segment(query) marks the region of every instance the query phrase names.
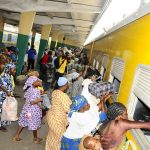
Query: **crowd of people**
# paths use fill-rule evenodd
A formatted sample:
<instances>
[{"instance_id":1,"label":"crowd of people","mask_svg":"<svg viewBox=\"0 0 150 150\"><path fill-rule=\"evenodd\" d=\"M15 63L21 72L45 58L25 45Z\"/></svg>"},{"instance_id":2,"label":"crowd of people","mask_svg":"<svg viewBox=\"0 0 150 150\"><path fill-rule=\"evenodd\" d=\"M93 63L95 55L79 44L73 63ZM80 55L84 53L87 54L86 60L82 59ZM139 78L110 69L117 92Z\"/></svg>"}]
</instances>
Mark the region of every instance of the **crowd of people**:
<instances>
[{"instance_id":1,"label":"crowd of people","mask_svg":"<svg viewBox=\"0 0 150 150\"><path fill-rule=\"evenodd\" d=\"M66 48L59 48L54 51L49 50L45 50L43 55L39 62L37 62L39 66L39 71L34 69L34 64L36 52L33 45L27 52L28 58L27 78L23 87L25 103L19 116L18 124L18 128L14 137L13 138L14 142L23 140L20 138L22 130L27 127L29 131L33 131L33 140L36 145L40 143L44 140L38 136L38 130L40 129L43 117L46 115L49 130L46 141L45 150L81 150L85 149L94 150L123 150L126 146L126 139L125 135L128 130L141 128L150 129L150 122L146 122L132 121L128 120L128 116L126 107L122 103L118 102L109 103L108 101L114 93L114 85L108 82L103 82L99 71L89 65L87 54L79 49L73 49L69 50ZM8 51L0 53L0 117L3 111L3 103L8 96L14 96L13 93L15 86L14 78L16 70L16 65L18 49L13 47ZM7 131L6 126L11 124L9 120L3 121L0 119L0 131ZM48 104L45 104L45 100L44 95L46 95Z\"/></svg>"}]
</instances>

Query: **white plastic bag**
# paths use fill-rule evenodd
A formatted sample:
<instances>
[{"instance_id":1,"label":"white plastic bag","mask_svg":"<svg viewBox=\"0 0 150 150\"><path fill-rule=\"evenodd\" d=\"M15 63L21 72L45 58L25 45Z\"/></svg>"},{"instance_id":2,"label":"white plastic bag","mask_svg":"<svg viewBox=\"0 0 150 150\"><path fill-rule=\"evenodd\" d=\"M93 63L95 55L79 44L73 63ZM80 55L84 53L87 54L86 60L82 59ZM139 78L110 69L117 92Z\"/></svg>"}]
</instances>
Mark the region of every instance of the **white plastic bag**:
<instances>
[{"instance_id":1,"label":"white plastic bag","mask_svg":"<svg viewBox=\"0 0 150 150\"><path fill-rule=\"evenodd\" d=\"M13 97L6 97L6 98L3 103L2 107L2 111L1 120L4 121L14 121L18 120L17 113L18 104L17 100Z\"/></svg>"}]
</instances>

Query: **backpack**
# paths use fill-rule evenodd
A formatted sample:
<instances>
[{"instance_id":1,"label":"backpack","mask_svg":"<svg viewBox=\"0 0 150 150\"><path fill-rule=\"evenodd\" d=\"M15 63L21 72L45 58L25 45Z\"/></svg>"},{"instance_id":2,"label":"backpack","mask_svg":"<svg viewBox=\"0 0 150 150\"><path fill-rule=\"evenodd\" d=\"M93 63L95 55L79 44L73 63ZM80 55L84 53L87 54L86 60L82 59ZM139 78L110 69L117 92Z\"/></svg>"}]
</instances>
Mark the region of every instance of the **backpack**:
<instances>
[{"instance_id":1,"label":"backpack","mask_svg":"<svg viewBox=\"0 0 150 150\"><path fill-rule=\"evenodd\" d=\"M59 69L59 58L57 57L54 61L55 68L58 69Z\"/></svg>"}]
</instances>

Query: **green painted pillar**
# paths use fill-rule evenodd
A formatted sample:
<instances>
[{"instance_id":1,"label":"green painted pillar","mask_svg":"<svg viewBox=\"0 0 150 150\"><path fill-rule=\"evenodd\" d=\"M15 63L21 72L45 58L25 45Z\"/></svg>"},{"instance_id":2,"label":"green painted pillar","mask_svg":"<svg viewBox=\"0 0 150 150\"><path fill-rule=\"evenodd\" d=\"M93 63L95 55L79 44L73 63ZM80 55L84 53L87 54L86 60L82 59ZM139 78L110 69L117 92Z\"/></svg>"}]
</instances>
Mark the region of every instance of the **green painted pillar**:
<instances>
[{"instance_id":1,"label":"green painted pillar","mask_svg":"<svg viewBox=\"0 0 150 150\"><path fill-rule=\"evenodd\" d=\"M2 48L2 45L3 33L4 32L0 31L0 48Z\"/></svg>"},{"instance_id":2,"label":"green painted pillar","mask_svg":"<svg viewBox=\"0 0 150 150\"><path fill-rule=\"evenodd\" d=\"M48 41L43 39L40 39L39 52L38 54L37 65L43 55L44 52L48 45Z\"/></svg>"},{"instance_id":3,"label":"green painted pillar","mask_svg":"<svg viewBox=\"0 0 150 150\"><path fill-rule=\"evenodd\" d=\"M50 49L53 50L55 49L56 41L51 41Z\"/></svg>"},{"instance_id":4,"label":"green painted pillar","mask_svg":"<svg viewBox=\"0 0 150 150\"><path fill-rule=\"evenodd\" d=\"M1 15L0 17L0 48L2 48L2 42L3 36L4 24L4 19Z\"/></svg>"},{"instance_id":5,"label":"green painted pillar","mask_svg":"<svg viewBox=\"0 0 150 150\"><path fill-rule=\"evenodd\" d=\"M62 43L57 42L57 48L60 47L61 47Z\"/></svg>"},{"instance_id":6,"label":"green painted pillar","mask_svg":"<svg viewBox=\"0 0 150 150\"><path fill-rule=\"evenodd\" d=\"M53 25L43 25L42 28L41 37L39 49L37 61L36 68L39 69L39 62L41 58L42 57L45 50L48 46L49 37L52 26Z\"/></svg>"},{"instance_id":7,"label":"green painted pillar","mask_svg":"<svg viewBox=\"0 0 150 150\"><path fill-rule=\"evenodd\" d=\"M16 68L17 70L16 75L20 75L21 73L24 62L24 58L27 48L28 41L29 39L29 35L31 31L33 24L36 12L30 11L32 12L22 12L20 18L19 27L19 31L17 40L17 44L16 46L18 47L19 51L17 63L17 68Z\"/></svg>"},{"instance_id":8,"label":"green painted pillar","mask_svg":"<svg viewBox=\"0 0 150 150\"><path fill-rule=\"evenodd\" d=\"M17 48L19 49L19 51L17 63L17 75L20 75L22 70L22 68L24 64L24 57L26 53L28 43L29 37L29 36L21 34L18 34L17 42L16 46L17 44Z\"/></svg>"},{"instance_id":9,"label":"green painted pillar","mask_svg":"<svg viewBox=\"0 0 150 150\"><path fill-rule=\"evenodd\" d=\"M61 47L65 47L65 45L66 44L62 43Z\"/></svg>"}]
</instances>

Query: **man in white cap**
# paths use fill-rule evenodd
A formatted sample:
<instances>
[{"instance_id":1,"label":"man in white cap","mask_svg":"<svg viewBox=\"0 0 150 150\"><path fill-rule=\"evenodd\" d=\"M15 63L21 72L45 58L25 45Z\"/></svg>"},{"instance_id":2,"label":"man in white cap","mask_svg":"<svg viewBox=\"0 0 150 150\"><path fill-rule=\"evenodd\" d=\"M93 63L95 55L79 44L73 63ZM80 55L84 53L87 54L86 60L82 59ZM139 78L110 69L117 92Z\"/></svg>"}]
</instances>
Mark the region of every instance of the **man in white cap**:
<instances>
[{"instance_id":1,"label":"man in white cap","mask_svg":"<svg viewBox=\"0 0 150 150\"><path fill-rule=\"evenodd\" d=\"M68 82L67 78L63 77L59 77L59 78L57 83L59 88L61 88L63 86L67 86L68 89Z\"/></svg>"}]
</instances>

